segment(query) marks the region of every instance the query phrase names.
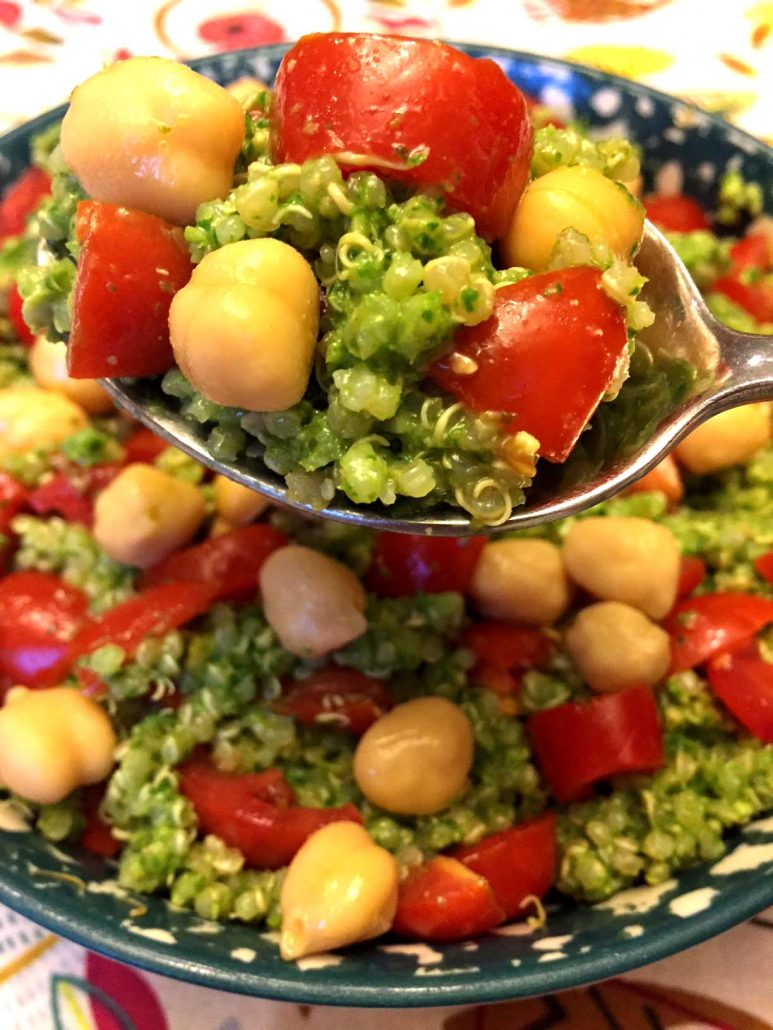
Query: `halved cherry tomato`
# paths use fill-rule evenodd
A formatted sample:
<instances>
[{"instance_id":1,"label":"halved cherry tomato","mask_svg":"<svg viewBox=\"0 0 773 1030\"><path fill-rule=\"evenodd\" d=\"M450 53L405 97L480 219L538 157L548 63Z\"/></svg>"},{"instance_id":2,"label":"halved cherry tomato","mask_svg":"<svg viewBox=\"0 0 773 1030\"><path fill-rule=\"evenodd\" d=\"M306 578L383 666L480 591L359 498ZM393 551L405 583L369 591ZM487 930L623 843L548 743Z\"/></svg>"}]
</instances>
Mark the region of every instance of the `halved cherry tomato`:
<instances>
[{"instance_id":1,"label":"halved cherry tomato","mask_svg":"<svg viewBox=\"0 0 773 1030\"><path fill-rule=\"evenodd\" d=\"M28 502L30 507L37 515L57 514L69 522L79 523L91 528L94 517L94 502L97 494L113 480L120 470L120 466L112 464L104 464L85 469L73 468L66 472L56 473L41 485L30 492Z\"/></svg>"},{"instance_id":2,"label":"halved cherry tomato","mask_svg":"<svg viewBox=\"0 0 773 1030\"><path fill-rule=\"evenodd\" d=\"M87 620L88 601L82 591L65 583L54 575L35 571L23 571L9 574L0 581L0 683L4 688L17 684L33 687L48 686L58 682L60 665L67 654L73 638Z\"/></svg>"},{"instance_id":3,"label":"halved cherry tomato","mask_svg":"<svg viewBox=\"0 0 773 1030\"><path fill-rule=\"evenodd\" d=\"M757 641L751 641L739 650L713 657L708 666L708 679L714 693L749 732L767 744L773 744L773 664L762 659Z\"/></svg>"},{"instance_id":4,"label":"halved cherry tomato","mask_svg":"<svg viewBox=\"0 0 773 1030\"><path fill-rule=\"evenodd\" d=\"M86 821L85 826L78 843L87 850L95 854L105 857L113 857L121 850L122 844L118 839L113 836L110 825L103 820L98 810L104 795L104 785L97 785L84 788L82 797L83 811Z\"/></svg>"},{"instance_id":5,"label":"halved cherry tomato","mask_svg":"<svg viewBox=\"0 0 773 1030\"><path fill-rule=\"evenodd\" d=\"M704 580L706 575L706 564L702 558L695 556L686 556L681 558L679 579L677 589L677 598L682 599L690 596Z\"/></svg>"},{"instance_id":6,"label":"halved cherry tomato","mask_svg":"<svg viewBox=\"0 0 773 1030\"><path fill-rule=\"evenodd\" d=\"M332 153L346 169L369 168L415 187L441 187L450 207L472 214L478 232L490 240L504 235L528 179L533 132L525 98L493 61L472 58L438 41L353 33L306 35L287 52L280 65L275 86L273 156L279 161L301 162L310 157Z\"/></svg>"},{"instance_id":7,"label":"halved cherry tomato","mask_svg":"<svg viewBox=\"0 0 773 1030\"><path fill-rule=\"evenodd\" d=\"M663 460L644 476L625 490L626 494L654 491L663 494L671 506L678 504L684 496L684 487L680 471L672 455L668 455Z\"/></svg>"},{"instance_id":8,"label":"halved cherry tomato","mask_svg":"<svg viewBox=\"0 0 773 1030\"><path fill-rule=\"evenodd\" d=\"M390 597L411 596L417 592L436 593L448 591L466 592L487 538L482 537L448 538L395 533L380 533L376 536L371 565L365 578L367 588L381 596Z\"/></svg>"},{"instance_id":9,"label":"halved cherry tomato","mask_svg":"<svg viewBox=\"0 0 773 1030\"><path fill-rule=\"evenodd\" d=\"M647 217L663 231L672 232L688 232L708 229L712 226L707 213L694 199L682 194L667 196L650 195L643 198L643 202Z\"/></svg>"},{"instance_id":10,"label":"halved cherry tomato","mask_svg":"<svg viewBox=\"0 0 773 1030\"><path fill-rule=\"evenodd\" d=\"M439 856L410 873L400 886L393 930L403 936L416 939L443 942L460 940L482 934L503 922L507 917L488 881L455 858Z\"/></svg>"},{"instance_id":11,"label":"halved cherry tomato","mask_svg":"<svg viewBox=\"0 0 773 1030\"><path fill-rule=\"evenodd\" d=\"M288 542L285 535L269 525L258 523L230 531L175 553L145 573L140 580L141 587L151 587L161 583L204 583L211 587L213 599L236 599L257 590L259 571L267 557L274 551Z\"/></svg>"},{"instance_id":12,"label":"halved cherry tomato","mask_svg":"<svg viewBox=\"0 0 773 1030\"><path fill-rule=\"evenodd\" d=\"M49 176L38 167L29 167L7 188L0 201L0 241L6 237L19 235L24 231L27 218L35 209L43 198L51 193L51 181Z\"/></svg>"},{"instance_id":13,"label":"halved cherry tomato","mask_svg":"<svg viewBox=\"0 0 773 1030\"><path fill-rule=\"evenodd\" d=\"M738 592L719 592L679 601L668 615L663 625L672 637L672 672L686 671L702 664L717 654L738 649L769 623L773 621L773 601L755 595Z\"/></svg>"},{"instance_id":14,"label":"halved cherry tomato","mask_svg":"<svg viewBox=\"0 0 773 1030\"><path fill-rule=\"evenodd\" d=\"M306 679L287 683L281 696L273 706L278 713L289 715L304 724L319 724L345 730L359 736L392 707L392 700L388 690L383 682L352 669L329 667L312 672Z\"/></svg>"},{"instance_id":15,"label":"halved cherry tomato","mask_svg":"<svg viewBox=\"0 0 773 1030\"><path fill-rule=\"evenodd\" d=\"M528 719L528 729L536 757L554 796L562 803L583 798L591 785L600 780L625 773L654 771L664 764L663 736L653 693L649 687L633 686L628 689L596 697L585 703L569 703L535 713Z\"/></svg>"},{"instance_id":16,"label":"halved cherry tomato","mask_svg":"<svg viewBox=\"0 0 773 1030\"><path fill-rule=\"evenodd\" d=\"M14 283L9 289L7 297L7 314L13 330L19 341L26 346L31 346L35 341L35 337L27 325L22 313L23 301L19 291L18 286Z\"/></svg>"},{"instance_id":17,"label":"halved cherry tomato","mask_svg":"<svg viewBox=\"0 0 773 1030\"><path fill-rule=\"evenodd\" d=\"M126 464L137 463L145 463L152 464L158 456L166 450L170 445L163 439L146 427L140 426L123 442Z\"/></svg>"},{"instance_id":18,"label":"halved cherry tomato","mask_svg":"<svg viewBox=\"0 0 773 1030\"><path fill-rule=\"evenodd\" d=\"M115 205L93 201L83 201L77 206L76 235L81 248L74 294L73 321L67 353L69 374L76 378L156 375L167 371L174 363L169 337L168 314L173 295L190 279L192 267L181 230L154 216Z\"/></svg>"},{"instance_id":19,"label":"halved cherry tomato","mask_svg":"<svg viewBox=\"0 0 773 1030\"><path fill-rule=\"evenodd\" d=\"M757 558L754 562L754 566L757 572L769 583L773 583L773 550Z\"/></svg>"},{"instance_id":20,"label":"halved cherry tomato","mask_svg":"<svg viewBox=\"0 0 773 1030\"><path fill-rule=\"evenodd\" d=\"M526 430L540 441L540 454L553 462L565 460L614 377L618 361L628 345L623 310L601 288L601 272L588 266L577 266L533 276L497 290L492 317L479 325L460 329L454 339L454 351L473 360L478 370L469 376L453 372L450 353L431 368L429 377L474 411L498 411L512 416L510 430Z\"/></svg>"},{"instance_id":21,"label":"halved cherry tomato","mask_svg":"<svg viewBox=\"0 0 773 1030\"><path fill-rule=\"evenodd\" d=\"M239 849L244 855L247 864L258 869L276 869L287 865L308 837L319 828L335 821L363 821L354 804L324 809L293 806L294 795L288 785L282 785L277 778L283 775L277 770L239 776L225 773L195 759L179 768L180 790L193 804L202 832L215 834L231 847Z\"/></svg>"},{"instance_id":22,"label":"halved cherry tomato","mask_svg":"<svg viewBox=\"0 0 773 1030\"><path fill-rule=\"evenodd\" d=\"M543 897L553 883L557 860L556 815L551 812L486 837L476 844L457 848L451 852L451 856L488 881L499 904L509 919L524 914L523 903L528 896Z\"/></svg>"}]
</instances>

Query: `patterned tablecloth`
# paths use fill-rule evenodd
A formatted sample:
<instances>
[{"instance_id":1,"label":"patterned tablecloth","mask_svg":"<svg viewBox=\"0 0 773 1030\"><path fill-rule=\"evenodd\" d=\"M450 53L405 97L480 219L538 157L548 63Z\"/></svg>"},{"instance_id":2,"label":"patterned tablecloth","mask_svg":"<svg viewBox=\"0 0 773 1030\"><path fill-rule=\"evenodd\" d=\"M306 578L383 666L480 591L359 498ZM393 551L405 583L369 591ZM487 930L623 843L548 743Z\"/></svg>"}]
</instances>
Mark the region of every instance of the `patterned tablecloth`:
<instances>
[{"instance_id":1,"label":"patterned tablecloth","mask_svg":"<svg viewBox=\"0 0 773 1030\"><path fill-rule=\"evenodd\" d=\"M117 56L153 53L184 57L295 38L306 31L339 29L401 32L504 45L578 60L640 79L726 115L747 130L773 142L773 3L741 0L284 0L21 0L0 0L0 129L11 126L63 101L75 83ZM357 1029L367 1020L373 1030L516 1030L541 1027L636 1030L651 1028L764 1030L773 1028L773 910L707 943L615 981L562 995L476 1008L366 1014L245 999L138 973L53 936L0 906L0 1030L243 1030L332 1030L345 1022Z\"/></svg>"}]
</instances>

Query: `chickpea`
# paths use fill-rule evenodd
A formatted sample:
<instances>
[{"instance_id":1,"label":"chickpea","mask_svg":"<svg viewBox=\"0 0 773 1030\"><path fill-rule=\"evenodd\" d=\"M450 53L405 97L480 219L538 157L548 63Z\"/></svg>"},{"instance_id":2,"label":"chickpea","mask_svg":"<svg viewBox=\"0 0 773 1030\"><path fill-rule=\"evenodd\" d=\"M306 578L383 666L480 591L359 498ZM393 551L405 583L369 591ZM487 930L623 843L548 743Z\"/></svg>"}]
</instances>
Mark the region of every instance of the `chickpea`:
<instances>
[{"instance_id":1,"label":"chickpea","mask_svg":"<svg viewBox=\"0 0 773 1030\"><path fill-rule=\"evenodd\" d=\"M696 474L708 474L746 463L765 447L771 438L771 404L763 402L734 408L721 413L702 424L677 446L674 452L679 462L690 472Z\"/></svg>"},{"instance_id":2,"label":"chickpea","mask_svg":"<svg viewBox=\"0 0 773 1030\"><path fill-rule=\"evenodd\" d=\"M366 595L360 580L343 564L311 548L293 545L277 549L266 559L258 575L266 619L285 648L293 654L305 658L319 658L361 636L367 627L365 615Z\"/></svg>"},{"instance_id":3,"label":"chickpea","mask_svg":"<svg viewBox=\"0 0 773 1030\"><path fill-rule=\"evenodd\" d=\"M110 397L95 379L73 379L67 373L67 348L65 343L50 341L41 336L37 338L29 353L29 365L33 376L40 387L60 393L76 403L86 412L92 415L103 414L111 410L113 406Z\"/></svg>"},{"instance_id":4,"label":"chickpea","mask_svg":"<svg viewBox=\"0 0 773 1030\"><path fill-rule=\"evenodd\" d=\"M594 691L601 693L614 692L635 685L655 685L667 674L670 663L670 639L667 633L638 609L617 601L606 601L592 604L581 611L567 631L565 641L568 652L584 679Z\"/></svg>"},{"instance_id":5,"label":"chickpea","mask_svg":"<svg viewBox=\"0 0 773 1030\"><path fill-rule=\"evenodd\" d=\"M635 252L643 233L644 213L641 205L622 184L606 177L598 170L585 166L561 166L533 180L525 190L506 235L501 242L503 257L506 265L522 266L538 272L546 270L560 232L571 227L584 234L592 243L605 242L616 256L627 259Z\"/></svg>"},{"instance_id":6,"label":"chickpea","mask_svg":"<svg viewBox=\"0 0 773 1030\"><path fill-rule=\"evenodd\" d=\"M342 821L328 824L311 835L295 855L286 872L280 895L281 923L280 952L284 959L291 960L379 936L391 928L396 909L398 893L398 867L394 857L375 843L365 829L357 823Z\"/></svg>"},{"instance_id":7,"label":"chickpea","mask_svg":"<svg viewBox=\"0 0 773 1030\"><path fill-rule=\"evenodd\" d=\"M202 494L196 486L169 475L150 465L138 463L127 466L98 496L95 505L94 537L103 550L114 560L144 569L154 565L191 540L205 517L205 504Z\"/></svg>"},{"instance_id":8,"label":"chickpea","mask_svg":"<svg viewBox=\"0 0 773 1030\"><path fill-rule=\"evenodd\" d=\"M560 548L545 540L517 539L489 542L483 549L470 585L470 594L479 610L488 617L537 625L551 625L566 611L571 599L571 586L565 570Z\"/></svg>"},{"instance_id":9,"label":"chickpea","mask_svg":"<svg viewBox=\"0 0 773 1030\"><path fill-rule=\"evenodd\" d=\"M373 723L359 741L354 758L354 775L360 789L369 801L391 812L408 815L432 814L444 808L464 791L473 759L474 739L470 722L460 707L441 697L422 697L399 705Z\"/></svg>"},{"instance_id":10,"label":"chickpea","mask_svg":"<svg viewBox=\"0 0 773 1030\"><path fill-rule=\"evenodd\" d=\"M192 223L199 204L226 195L232 185L234 166L244 134L244 114L239 101L217 84L175 60L155 57L139 57L111 64L76 88L62 124L61 143L63 157L93 199L138 209L179 225Z\"/></svg>"},{"instance_id":11,"label":"chickpea","mask_svg":"<svg viewBox=\"0 0 773 1030\"><path fill-rule=\"evenodd\" d=\"M88 420L84 410L72 400L59 393L34 387L18 386L0 390L0 458L27 450L39 445L58 443L74 433L86 427Z\"/></svg>"},{"instance_id":12,"label":"chickpea","mask_svg":"<svg viewBox=\"0 0 773 1030\"><path fill-rule=\"evenodd\" d=\"M269 499L263 495L223 475L217 475L214 480L214 489L215 505L218 517L229 527L245 526L259 517L270 505Z\"/></svg>"},{"instance_id":13,"label":"chickpea","mask_svg":"<svg viewBox=\"0 0 773 1030\"><path fill-rule=\"evenodd\" d=\"M263 238L233 243L206 255L194 271L190 282L173 297L169 318L171 342L177 363L196 389L216 403L256 411L283 411L302 399L311 371L319 321L318 285L311 267L298 251L277 239Z\"/></svg>"},{"instance_id":14,"label":"chickpea","mask_svg":"<svg viewBox=\"0 0 773 1030\"><path fill-rule=\"evenodd\" d=\"M0 711L0 781L10 790L30 801L40 804L52 804L60 801L78 787L99 782L108 775L114 763L116 736L108 716L98 704L75 689L60 687L30 691L25 687L16 687L8 692L4 706Z\"/></svg>"},{"instance_id":15,"label":"chickpea","mask_svg":"<svg viewBox=\"0 0 773 1030\"><path fill-rule=\"evenodd\" d=\"M229 84L226 88L228 93L235 98L244 109L249 110L253 109L252 102L256 96L264 92L270 92L269 87L259 79L251 76L245 76Z\"/></svg>"},{"instance_id":16,"label":"chickpea","mask_svg":"<svg viewBox=\"0 0 773 1030\"><path fill-rule=\"evenodd\" d=\"M568 572L575 582L597 598L625 602L655 619L662 619L672 607L676 597L680 566L680 551L677 541L669 529L644 518L626 517L591 517L580 520L571 526L564 540L564 559Z\"/></svg>"}]
</instances>

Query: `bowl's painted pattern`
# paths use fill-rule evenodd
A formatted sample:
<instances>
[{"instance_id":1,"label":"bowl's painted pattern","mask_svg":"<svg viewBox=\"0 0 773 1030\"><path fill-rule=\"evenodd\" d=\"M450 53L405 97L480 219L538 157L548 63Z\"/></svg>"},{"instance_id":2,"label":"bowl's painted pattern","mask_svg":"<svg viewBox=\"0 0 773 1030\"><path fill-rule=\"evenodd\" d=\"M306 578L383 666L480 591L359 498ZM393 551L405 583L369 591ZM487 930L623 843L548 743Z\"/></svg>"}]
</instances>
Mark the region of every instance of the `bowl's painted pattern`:
<instances>
[{"instance_id":1,"label":"bowl's painted pattern","mask_svg":"<svg viewBox=\"0 0 773 1030\"><path fill-rule=\"evenodd\" d=\"M429 1006L498 1000L560 990L605 978L687 948L747 918L773 902L773 818L767 818L728 839L727 856L654 888L635 888L600 906L583 907L559 900L549 905L547 926L535 931L521 923L473 942L441 946L371 943L337 954L286 964L279 957L275 939L248 926L211 924L157 899L134 899L116 887L112 865L76 850L55 848L31 833L0 832L0 900L32 919L91 948L154 971L209 986L266 997L322 1004L378 1006ZM665 173L706 205L712 204L717 178L729 167L763 183L766 210L773 211L773 151L717 118L649 88L590 69L532 55L467 45L461 47L474 55L492 57L519 86L562 113L583 119L597 133L628 136L643 145L645 177L649 183ZM284 49L283 45L207 58L192 63L204 74L225 83L249 74L271 82ZM29 137L62 114L61 108L17 129L0 141L0 185L9 181L27 165Z\"/></svg>"}]
</instances>

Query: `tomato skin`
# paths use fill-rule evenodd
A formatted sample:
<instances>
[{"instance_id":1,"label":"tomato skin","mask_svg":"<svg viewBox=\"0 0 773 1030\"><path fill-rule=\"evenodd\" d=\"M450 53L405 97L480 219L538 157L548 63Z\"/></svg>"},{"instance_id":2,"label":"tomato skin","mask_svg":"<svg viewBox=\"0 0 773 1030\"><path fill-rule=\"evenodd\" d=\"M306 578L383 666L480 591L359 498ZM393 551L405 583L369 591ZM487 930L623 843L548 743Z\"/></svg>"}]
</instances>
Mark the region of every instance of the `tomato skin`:
<instances>
[{"instance_id":1,"label":"tomato skin","mask_svg":"<svg viewBox=\"0 0 773 1030\"><path fill-rule=\"evenodd\" d=\"M502 923L506 916L487 880L470 869L456 858L438 856L411 873L400 885L393 930L403 936L415 939L442 942L456 941L480 935Z\"/></svg>"},{"instance_id":2,"label":"tomato skin","mask_svg":"<svg viewBox=\"0 0 773 1030\"><path fill-rule=\"evenodd\" d=\"M23 301L17 285L15 283L9 288L7 299L7 314L13 330L19 341L26 346L32 346L35 341L35 337L27 325L22 313Z\"/></svg>"},{"instance_id":3,"label":"tomato skin","mask_svg":"<svg viewBox=\"0 0 773 1030\"><path fill-rule=\"evenodd\" d=\"M0 242L7 237L21 234L25 229L27 217L35 210L41 200L51 192L51 181L49 176L39 168L33 166L26 169L5 191L0 202Z\"/></svg>"},{"instance_id":4,"label":"tomato skin","mask_svg":"<svg viewBox=\"0 0 773 1030\"><path fill-rule=\"evenodd\" d=\"M769 583L773 583L773 550L757 558L754 562L754 566L759 575Z\"/></svg>"},{"instance_id":5,"label":"tomato skin","mask_svg":"<svg viewBox=\"0 0 773 1030\"><path fill-rule=\"evenodd\" d=\"M147 427L141 426L136 429L123 443L126 464L137 463L144 463L151 464L170 446L167 441L158 436Z\"/></svg>"},{"instance_id":6,"label":"tomato skin","mask_svg":"<svg viewBox=\"0 0 773 1030\"><path fill-rule=\"evenodd\" d=\"M681 194L666 196L650 195L642 199L647 218L663 231L670 232L687 232L710 229L711 223L707 213L698 203L688 196Z\"/></svg>"},{"instance_id":7,"label":"tomato skin","mask_svg":"<svg viewBox=\"0 0 773 1030\"><path fill-rule=\"evenodd\" d=\"M624 773L653 771L664 765L663 737L653 691L649 687L634 686L616 693L598 696L585 703L568 703L530 715L527 726L537 761L543 772L551 791L559 802L569 802L584 797L589 787L598 780Z\"/></svg>"},{"instance_id":8,"label":"tomato skin","mask_svg":"<svg viewBox=\"0 0 773 1030\"><path fill-rule=\"evenodd\" d=\"M756 279L747 279L746 276L736 275L731 273L716 280L712 285L712 289L723 294L744 309L759 322L766 323L773 322L773 274L767 272Z\"/></svg>"},{"instance_id":9,"label":"tomato skin","mask_svg":"<svg viewBox=\"0 0 773 1030\"><path fill-rule=\"evenodd\" d=\"M532 148L533 131L525 98L493 61L472 58L438 41L353 33L313 34L305 36L283 57L275 82L273 153L275 160L300 162L324 154L354 154L363 158L347 168L368 167L415 187L440 185L450 208L472 214L478 232L490 241L505 234L527 181ZM410 156L420 158L411 166Z\"/></svg>"},{"instance_id":10,"label":"tomato skin","mask_svg":"<svg viewBox=\"0 0 773 1030\"><path fill-rule=\"evenodd\" d=\"M746 729L764 743L773 744L773 664L762 659L757 641L751 641L739 650L718 655L711 659L708 666L708 679L714 693Z\"/></svg>"},{"instance_id":11,"label":"tomato skin","mask_svg":"<svg viewBox=\"0 0 773 1030\"><path fill-rule=\"evenodd\" d=\"M118 465L106 464L86 469L72 469L67 472L56 473L40 486L30 492L28 500L29 506L37 515L57 514L69 522L82 524L89 528L94 524L94 503L97 494L113 480L121 469Z\"/></svg>"},{"instance_id":12,"label":"tomato skin","mask_svg":"<svg viewBox=\"0 0 773 1030\"><path fill-rule=\"evenodd\" d=\"M180 791L193 803L202 833L215 833L230 846L239 849L244 855L247 864L257 869L276 869L287 865L311 833L333 821L363 821L355 805L348 804L338 808L320 809L294 806L294 794L279 770L271 769L258 774L234 775L222 772L203 761L194 758L179 768Z\"/></svg>"},{"instance_id":13,"label":"tomato skin","mask_svg":"<svg viewBox=\"0 0 773 1030\"><path fill-rule=\"evenodd\" d=\"M257 590L259 572L265 559L274 551L288 542L286 536L269 525L258 523L230 531L174 553L158 565L148 570L140 580L141 587L152 587L162 583L204 583L211 587L213 600L237 599Z\"/></svg>"},{"instance_id":14,"label":"tomato skin","mask_svg":"<svg viewBox=\"0 0 773 1030\"><path fill-rule=\"evenodd\" d=\"M0 533L5 533L8 529L13 518L26 506L28 497L27 488L7 473L0 472Z\"/></svg>"},{"instance_id":15,"label":"tomato skin","mask_svg":"<svg viewBox=\"0 0 773 1030\"><path fill-rule=\"evenodd\" d=\"M451 852L451 856L488 881L499 904L509 919L524 915L523 902L529 896L543 897L553 883L557 858L556 813L550 812L484 838L476 844L457 848Z\"/></svg>"},{"instance_id":16,"label":"tomato skin","mask_svg":"<svg viewBox=\"0 0 773 1030\"><path fill-rule=\"evenodd\" d=\"M679 579L677 589L677 598L681 599L690 596L704 580L706 575L706 564L702 558L695 556L688 556L681 558Z\"/></svg>"},{"instance_id":17,"label":"tomato skin","mask_svg":"<svg viewBox=\"0 0 773 1030\"><path fill-rule=\"evenodd\" d=\"M87 620L88 601L82 591L65 583L54 575L34 571L13 572L0 580L0 685L4 688L18 684L34 688L53 685L59 681L61 664L69 650L70 642Z\"/></svg>"},{"instance_id":18,"label":"tomato skin","mask_svg":"<svg viewBox=\"0 0 773 1030\"><path fill-rule=\"evenodd\" d=\"M682 499L684 495L684 486L679 468L673 456L669 454L657 465L640 479L627 488L624 492L628 494L653 491L663 494L671 507L677 505Z\"/></svg>"},{"instance_id":19,"label":"tomato skin","mask_svg":"<svg viewBox=\"0 0 773 1030\"><path fill-rule=\"evenodd\" d=\"M281 697L274 703L274 709L281 714L290 715L299 722L308 725L319 724L345 730L359 736L392 707L392 699L385 684L356 670L332 666L314 671L306 679L288 682Z\"/></svg>"},{"instance_id":20,"label":"tomato skin","mask_svg":"<svg viewBox=\"0 0 773 1030\"><path fill-rule=\"evenodd\" d=\"M78 842L80 846L93 853L108 858L115 857L122 848L122 843L113 836L110 825L103 820L98 809L104 796L104 786L100 784L94 786L86 787L83 791L83 813L86 820L86 824Z\"/></svg>"},{"instance_id":21,"label":"tomato skin","mask_svg":"<svg viewBox=\"0 0 773 1030\"><path fill-rule=\"evenodd\" d=\"M73 322L68 347L68 369L70 376L77 378L156 375L167 371L175 363L169 339L168 314L173 296L190 278L192 266L181 230L151 215L110 204L84 200L77 206L76 235L81 247L74 293Z\"/></svg>"},{"instance_id":22,"label":"tomato skin","mask_svg":"<svg viewBox=\"0 0 773 1030\"><path fill-rule=\"evenodd\" d=\"M753 595L739 592L720 592L678 601L662 625L672 637L672 673L688 670L702 664L717 654L738 649L752 638L756 633L773 620L773 601Z\"/></svg>"},{"instance_id":23,"label":"tomato skin","mask_svg":"<svg viewBox=\"0 0 773 1030\"><path fill-rule=\"evenodd\" d=\"M773 261L773 245L767 236L761 233L751 233L737 241L732 247L730 253L732 265L732 271L737 273L743 270L752 268L764 271L769 270Z\"/></svg>"},{"instance_id":24,"label":"tomato skin","mask_svg":"<svg viewBox=\"0 0 773 1030\"><path fill-rule=\"evenodd\" d=\"M472 578L476 565L486 541L484 537L449 538L393 533L379 533L376 537L371 565L365 578L366 589L385 597L411 596L417 592L436 593L450 591L465 593Z\"/></svg>"},{"instance_id":25,"label":"tomato skin","mask_svg":"<svg viewBox=\"0 0 773 1030\"><path fill-rule=\"evenodd\" d=\"M613 379L618 361L628 345L623 309L603 292L600 271L583 265L534 275L496 291L492 317L476 326L461 328L455 336L453 352L471 358L479 368L471 375L459 375L451 369L449 353L431 368L429 374L441 387L476 412L497 411L514 416L510 430L526 430L540 441L540 454L551 461L564 462Z\"/></svg>"},{"instance_id":26,"label":"tomato skin","mask_svg":"<svg viewBox=\"0 0 773 1030\"><path fill-rule=\"evenodd\" d=\"M477 661L470 674L477 683L501 697L513 696L519 692L521 683L520 672L543 665L549 656L553 646L551 639L540 629L491 620L467 626L460 639L460 645L475 653Z\"/></svg>"}]
</instances>

